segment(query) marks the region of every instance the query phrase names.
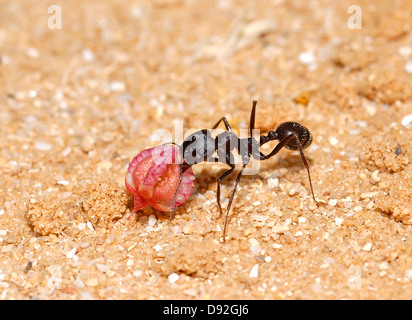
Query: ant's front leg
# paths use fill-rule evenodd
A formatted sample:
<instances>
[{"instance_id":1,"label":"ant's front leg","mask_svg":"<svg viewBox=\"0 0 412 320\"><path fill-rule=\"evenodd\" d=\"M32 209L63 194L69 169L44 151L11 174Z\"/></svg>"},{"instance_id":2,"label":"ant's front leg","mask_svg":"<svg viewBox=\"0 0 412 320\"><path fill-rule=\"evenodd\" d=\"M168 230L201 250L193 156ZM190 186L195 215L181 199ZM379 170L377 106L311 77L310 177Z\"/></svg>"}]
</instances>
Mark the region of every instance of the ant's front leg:
<instances>
[{"instance_id":1,"label":"ant's front leg","mask_svg":"<svg viewBox=\"0 0 412 320\"><path fill-rule=\"evenodd\" d=\"M170 220L173 220L174 218L175 202L177 193L179 189L182 182L183 174L187 170L192 166L192 165L185 163L180 163L179 166L180 171L179 180L177 187L176 187L172 201L170 215Z\"/></svg>"},{"instance_id":2,"label":"ant's front leg","mask_svg":"<svg viewBox=\"0 0 412 320\"><path fill-rule=\"evenodd\" d=\"M230 166L230 169L223 173L217 180L217 203L220 211L219 218L222 216L222 209L220 201L221 187L221 181L230 174L234 171L235 167L233 155L230 152L224 155L224 159L220 159L222 161L219 161L219 159L220 158L214 158L215 162L217 163L217 162L222 162Z\"/></svg>"},{"instance_id":3,"label":"ant's front leg","mask_svg":"<svg viewBox=\"0 0 412 320\"><path fill-rule=\"evenodd\" d=\"M234 171L235 167L235 165L233 164L229 164L228 162L228 164L231 168L227 171L222 174L217 180L217 203L220 211L219 218L222 216L222 209L220 201L220 197L221 183L222 179L223 179Z\"/></svg>"},{"instance_id":4,"label":"ant's front leg","mask_svg":"<svg viewBox=\"0 0 412 320\"><path fill-rule=\"evenodd\" d=\"M292 133L279 142L273 150L267 155L265 155L259 151L258 159L261 160L265 160L270 158L275 155L289 142L293 139L295 139L297 147L298 151L299 150L302 161L307 171L311 191L313 199L314 200L316 204L320 205L320 203L316 198L314 194L311 178L310 172L309 165L305 156L303 152L303 149L300 141L296 133Z\"/></svg>"},{"instance_id":5,"label":"ant's front leg","mask_svg":"<svg viewBox=\"0 0 412 320\"><path fill-rule=\"evenodd\" d=\"M231 195L227 208L226 214L224 227L223 234L223 242L225 242L227 227L228 221L228 217L231 206L239 183L243 173L243 171L247 164L243 164L242 168L239 173L236 179L234 188Z\"/></svg>"},{"instance_id":6,"label":"ant's front leg","mask_svg":"<svg viewBox=\"0 0 412 320\"><path fill-rule=\"evenodd\" d=\"M277 154L293 137L294 139L294 134L290 134L290 135L278 143L275 147L268 155L264 155L263 153L259 151L258 159L261 160L265 160L270 158Z\"/></svg>"},{"instance_id":7,"label":"ant's front leg","mask_svg":"<svg viewBox=\"0 0 412 320\"><path fill-rule=\"evenodd\" d=\"M179 167L180 171L179 180L177 187L176 187L172 201L170 215L170 220L173 220L174 218L175 201L178 190L180 187L182 181L183 171L183 164L180 164Z\"/></svg>"}]
</instances>

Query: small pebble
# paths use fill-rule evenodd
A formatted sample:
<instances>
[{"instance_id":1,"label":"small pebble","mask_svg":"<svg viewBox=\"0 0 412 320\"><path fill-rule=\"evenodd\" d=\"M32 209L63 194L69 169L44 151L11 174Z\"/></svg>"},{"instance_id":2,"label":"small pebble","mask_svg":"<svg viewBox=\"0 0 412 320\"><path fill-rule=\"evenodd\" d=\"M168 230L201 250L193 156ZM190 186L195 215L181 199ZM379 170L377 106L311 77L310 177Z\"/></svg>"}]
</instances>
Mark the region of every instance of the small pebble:
<instances>
[{"instance_id":1,"label":"small pebble","mask_svg":"<svg viewBox=\"0 0 412 320\"><path fill-rule=\"evenodd\" d=\"M80 299L83 300L93 300L95 299L93 295L90 292L86 291L80 291Z\"/></svg>"},{"instance_id":2,"label":"small pebble","mask_svg":"<svg viewBox=\"0 0 412 320\"><path fill-rule=\"evenodd\" d=\"M103 272L107 272L110 269L108 265L104 264L96 263L96 267L99 271Z\"/></svg>"},{"instance_id":3,"label":"small pebble","mask_svg":"<svg viewBox=\"0 0 412 320\"><path fill-rule=\"evenodd\" d=\"M370 251L372 246L372 244L373 243L369 242L365 244L362 248L363 251Z\"/></svg>"},{"instance_id":4,"label":"small pebble","mask_svg":"<svg viewBox=\"0 0 412 320\"><path fill-rule=\"evenodd\" d=\"M250 250L253 255L258 255L260 253L261 249L259 245L254 245L256 246L252 246L251 245Z\"/></svg>"},{"instance_id":5,"label":"small pebble","mask_svg":"<svg viewBox=\"0 0 412 320\"><path fill-rule=\"evenodd\" d=\"M336 199L330 199L328 203L328 204L332 206L336 206L338 200Z\"/></svg>"},{"instance_id":6,"label":"small pebble","mask_svg":"<svg viewBox=\"0 0 412 320\"><path fill-rule=\"evenodd\" d=\"M332 146L336 146L339 142L339 140L334 137L330 137L329 140L329 141Z\"/></svg>"},{"instance_id":7,"label":"small pebble","mask_svg":"<svg viewBox=\"0 0 412 320\"><path fill-rule=\"evenodd\" d=\"M273 189L279 186L279 179L277 178L271 178L267 179L267 182L270 189Z\"/></svg>"},{"instance_id":8,"label":"small pebble","mask_svg":"<svg viewBox=\"0 0 412 320\"><path fill-rule=\"evenodd\" d=\"M361 194L360 197L361 199L365 199L370 198L376 195L377 194L379 193L376 191L374 192L366 192Z\"/></svg>"},{"instance_id":9,"label":"small pebble","mask_svg":"<svg viewBox=\"0 0 412 320\"><path fill-rule=\"evenodd\" d=\"M294 188L292 188L288 190L289 197L290 196L295 196L293 195L297 194L297 190Z\"/></svg>"},{"instance_id":10,"label":"small pebble","mask_svg":"<svg viewBox=\"0 0 412 320\"><path fill-rule=\"evenodd\" d=\"M254 233L255 231L256 233L256 228L253 226L249 224L244 228L244 230L243 231L245 236L247 236Z\"/></svg>"},{"instance_id":11,"label":"small pebble","mask_svg":"<svg viewBox=\"0 0 412 320\"><path fill-rule=\"evenodd\" d=\"M157 222L156 216L154 215L150 215L148 221L148 225L152 227L154 227Z\"/></svg>"},{"instance_id":12,"label":"small pebble","mask_svg":"<svg viewBox=\"0 0 412 320\"><path fill-rule=\"evenodd\" d=\"M51 146L50 144L45 142L40 142L39 141L35 142L35 146L34 144L35 149L42 151L47 151L51 149L52 148L52 144Z\"/></svg>"},{"instance_id":13,"label":"small pebble","mask_svg":"<svg viewBox=\"0 0 412 320\"><path fill-rule=\"evenodd\" d=\"M77 226L78 229L80 230L84 230L86 228L86 224L82 222L83 223L79 223Z\"/></svg>"},{"instance_id":14,"label":"small pebble","mask_svg":"<svg viewBox=\"0 0 412 320\"><path fill-rule=\"evenodd\" d=\"M183 293L186 295L194 297L197 296L197 290L194 288L187 288L189 289L185 289L184 288Z\"/></svg>"},{"instance_id":15,"label":"small pebble","mask_svg":"<svg viewBox=\"0 0 412 320\"><path fill-rule=\"evenodd\" d=\"M405 65L404 69L406 73L411 74L412 74L412 60L408 61Z\"/></svg>"},{"instance_id":16,"label":"small pebble","mask_svg":"<svg viewBox=\"0 0 412 320\"><path fill-rule=\"evenodd\" d=\"M300 205L300 200L297 198L293 198L290 202L290 206L293 208L298 208Z\"/></svg>"},{"instance_id":17,"label":"small pebble","mask_svg":"<svg viewBox=\"0 0 412 320\"><path fill-rule=\"evenodd\" d=\"M182 232L185 234L189 234L193 233L194 230L194 226L192 222L187 222L189 223L186 223L182 229Z\"/></svg>"},{"instance_id":18,"label":"small pebble","mask_svg":"<svg viewBox=\"0 0 412 320\"><path fill-rule=\"evenodd\" d=\"M339 226L343 223L344 219L339 217L336 217L335 220L334 219L336 225Z\"/></svg>"},{"instance_id":19,"label":"small pebble","mask_svg":"<svg viewBox=\"0 0 412 320\"><path fill-rule=\"evenodd\" d=\"M289 231L289 226L285 225L276 225L272 227L272 232L275 233L283 233Z\"/></svg>"},{"instance_id":20,"label":"small pebble","mask_svg":"<svg viewBox=\"0 0 412 320\"><path fill-rule=\"evenodd\" d=\"M408 129L412 127L412 114L410 114L405 116L404 116L401 121L401 124L407 128L408 128Z\"/></svg>"},{"instance_id":21,"label":"small pebble","mask_svg":"<svg viewBox=\"0 0 412 320\"><path fill-rule=\"evenodd\" d=\"M402 46L398 48L398 52L402 57L407 58L411 55L412 55L412 46Z\"/></svg>"},{"instance_id":22,"label":"small pebble","mask_svg":"<svg viewBox=\"0 0 412 320\"><path fill-rule=\"evenodd\" d=\"M94 228L91 222L89 220L86 224L86 225L90 230L94 231Z\"/></svg>"},{"instance_id":23,"label":"small pebble","mask_svg":"<svg viewBox=\"0 0 412 320\"><path fill-rule=\"evenodd\" d=\"M72 151L73 150L69 147L65 148L61 153L61 154L63 157L67 157Z\"/></svg>"},{"instance_id":24,"label":"small pebble","mask_svg":"<svg viewBox=\"0 0 412 320\"><path fill-rule=\"evenodd\" d=\"M299 61L303 64L307 65L311 65L311 64L315 63L315 57L312 53L308 52L303 52L299 54Z\"/></svg>"},{"instance_id":25,"label":"small pebble","mask_svg":"<svg viewBox=\"0 0 412 320\"><path fill-rule=\"evenodd\" d=\"M94 278L89 278L91 279L87 279L85 283L88 286L97 286L99 282L98 279Z\"/></svg>"},{"instance_id":26,"label":"small pebble","mask_svg":"<svg viewBox=\"0 0 412 320\"><path fill-rule=\"evenodd\" d=\"M259 243L256 239L252 238L248 240L250 241L249 242L251 246L258 246L259 244Z\"/></svg>"},{"instance_id":27,"label":"small pebble","mask_svg":"<svg viewBox=\"0 0 412 320\"><path fill-rule=\"evenodd\" d=\"M249 274L249 277L252 278L257 278L258 276L258 264L255 264L252 268Z\"/></svg>"},{"instance_id":28,"label":"small pebble","mask_svg":"<svg viewBox=\"0 0 412 320\"><path fill-rule=\"evenodd\" d=\"M317 209L317 207L316 203L312 202L308 205L308 209L311 211L315 211L313 210Z\"/></svg>"},{"instance_id":29,"label":"small pebble","mask_svg":"<svg viewBox=\"0 0 412 320\"><path fill-rule=\"evenodd\" d=\"M94 61L95 57L94 53L89 49L88 50L87 48L82 51L82 56L83 60L87 62L91 62Z\"/></svg>"},{"instance_id":30,"label":"small pebble","mask_svg":"<svg viewBox=\"0 0 412 320\"><path fill-rule=\"evenodd\" d=\"M261 221L262 222L266 221L269 217L265 215L253 214L251 215L253 216L251 216L253 220L257 221Z\"/></svg>"},{"instance_id":31,"label":"small pebble","mask_svg":"<svg viewBox=\"0 0 412 320\"><path fill-rule=\"evenodd\" d=\"M68 252L66 256L68 259L73 258L74 254L75 255L77 248L74 248Z\"/></svg>"},{"instance_id":32,"label":"small pebble","mask_svg":"<svg viewBox=\"0 0 412 320\"><path fill-rule=\"evenodd\" d=\"M112 164L111 162L107 160L104 160L100 162L99 163L97 166L97 173L102 175L103 171L107 171L111 169L112 168Z\"/></svg>"},{"instance_id":33,"label":"small pebble","mask_svg":"<svg viewBox=\"0 0 412 320\"><path fill-rule=\"evenodd\" d=\"M354 212L360 212L362 210L362 206L355 206L353 209Z\"/></svg>"},{"instance_id":34,"label":"small pebble","mask_svg":"<svg viewBox=\"0 0 412 320\"><path fill-rule=\"evenodd\" d=\"M81 280L77 278L77 279L73 281L73 285L74 285L79 288L83 288L84 286L83 280L82 282Z\"/></svg>"},{"instance_id":35,"label":"small pebble","mask_svg":"<svg viewBox=\"0 0 412 320\"><path fill-rule=\"evenodd\" d=\"M378 175L379 174L379 170L375 170L371 175L372 180L376 183L380 181L381 180Z\"/></svg>"},{"instance_id":36,"label":"small pebble","mask_svg":"<svg viewBox=\"0 0 412 320\"><path fill-rule=\"evenodd\" d=\"M95 138L93 136L89 135L88 135L83 138L81 143L81 147L84 152L88 152L92 150L94 148L95 144Z\"/></svg>"},{"instance_id":37,"label":"small pebble","mask_svg":"<svg viewBox=\"0 0 412 320\"><path fill-rule=\"evenodd\" d=\"M28 47L25 51L26 54L30 57L34 59L39 57L40 54L38 49L32 47Z\"/></svg>"},{"instance_id":38,"label":"small pebble","mask_svg":"<svg viewBox=\"0 0 412 320\"><path fill-rule=\"evenodd\" d=\"M389 266L388 262L385 261L379 264L379 270L386 270L390 267Z\"/></svg>"},{"instance_id":39,"label":"small pebble","mask_svg":"<svg viewBox=\"0 0 412 320\"><path fill-rule=\"evenodd\" d=\"M119 81L115 81L110 83L110 90L113 92L117 92L124 91L126 88L125 84L123 82Z\"/></svg>"},{"instance_id":40,"label":"small pebble","mask_svg":"<svg viewBox=\"0 0 412 320\"><path fill-rule=\"evenodd\" d=\"M169 275L168 278L168 282L172 284L179 280L180 276L176 273L173 273Z\"/></svg>"},{"instance_id":41,"label":"small pebble","mask_svg":"<svg viewBox=\"0 0 412 320\"><path fill-rule=\"evenodd\" d=\"M80 246L80 248L85 249L89 247L90 247L90 243L88 242L82 242Z\"/></svg>"},{"instance_id":42,"label":"small pebble","mask_svg":"<svg viewBox=\"0 0 412 320\"><path fill-rule=\"evenodd\" d=\"M136 270L133 272L133 276L136 277L140 277L143 273L143 271L141 270Z\"/></svg>"},{"instance_id":43,"label":"small pebble","mask_svg":"<svg viewBox=\"0 0 412 320\"><path fill-rule=\"evenodd\" d=\"M404 274L406 278L411 279L412 279L412 269L407 269L409 270L406 270Z\"/></svg>"}]
</instances>

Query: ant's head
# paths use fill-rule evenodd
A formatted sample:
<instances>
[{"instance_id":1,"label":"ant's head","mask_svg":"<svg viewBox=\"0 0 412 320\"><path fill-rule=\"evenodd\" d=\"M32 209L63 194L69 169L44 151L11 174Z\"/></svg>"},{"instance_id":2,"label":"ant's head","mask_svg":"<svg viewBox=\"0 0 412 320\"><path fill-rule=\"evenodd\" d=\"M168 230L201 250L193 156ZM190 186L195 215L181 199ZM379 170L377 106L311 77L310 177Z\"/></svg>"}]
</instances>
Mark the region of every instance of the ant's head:
<instances>
[{"instance_id":1,"label":"ant's head","mask_svg":"<svg viewBox=\"0 0 412 320\"><path fill-rule=\"evenodd\" d=\"M298 123L294 122L286 122L279 125L274 133L277 140L281 141L287 137L291 134L295 133L298 137L299 141L301 145L302 149L309 147L312 142L313 137L310 130ZM292 139L284 146L290 150L298 150L299 148L298 144L296 139Z\"/></svg>"}]
</instances>

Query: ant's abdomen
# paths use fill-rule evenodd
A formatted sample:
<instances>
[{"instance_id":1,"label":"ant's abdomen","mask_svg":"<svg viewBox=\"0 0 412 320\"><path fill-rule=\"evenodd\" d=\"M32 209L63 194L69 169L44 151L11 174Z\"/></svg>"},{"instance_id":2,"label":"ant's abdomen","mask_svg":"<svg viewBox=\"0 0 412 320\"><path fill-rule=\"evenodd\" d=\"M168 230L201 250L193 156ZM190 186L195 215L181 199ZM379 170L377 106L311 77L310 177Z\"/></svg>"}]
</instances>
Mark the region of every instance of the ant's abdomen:
<instances>
[{"instance_id":1,"label":"ant's abdomen","mask_svg":"<svg viewBox=\"0 0 412 320\"><path fill-rule=\"evenodd\" d=\"M302 148L303 149L309 147L312 141L312 135L309 129L298 123L290 121L291 122L286 122L279 125L276 130L278 140L281 141L285 138L293 133L297 135ZM296 139L292 139L284 146L290 150L298 150L299 148Z\"/></svg>"}]
</instances>

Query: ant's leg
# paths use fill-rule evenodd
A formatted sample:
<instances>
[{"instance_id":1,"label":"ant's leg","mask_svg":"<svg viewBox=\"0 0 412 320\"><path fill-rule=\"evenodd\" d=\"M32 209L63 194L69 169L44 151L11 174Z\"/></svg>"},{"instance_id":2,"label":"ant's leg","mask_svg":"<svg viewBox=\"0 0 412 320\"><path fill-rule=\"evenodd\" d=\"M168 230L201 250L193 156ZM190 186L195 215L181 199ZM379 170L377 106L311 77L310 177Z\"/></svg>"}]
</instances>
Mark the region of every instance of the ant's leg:
<instances>
[{"instance_id":1,"label":"ant's leg","mask_svg":"<svg viewBox=\"0 0 412 320\"><path fill-rule=\"evenodd\" d=\"M227 171L222 174L217 180L217 202L220 212L219 219L222 215L222 210L220 200L220 199L221 181L227 176L232 173L236 165L228 163L229 167L230 166L232 167Z\"/></svg>"},{"instance_id":2,"label":"ant's leg","mask_svg":"<svg viewBox=\"0 0 412 320\"><path fill-rule=\"evenodd\" d=\"M177 187L176 187L172 202L171 207L170 215L170 219L173 220L174 218L174 217L175 199L178 191L180 187L182 181L183 171L183 164L179 164L180 172L179 181Z\"/></svg>"},{"instance_id":3,"label":"ant's leg","mask_svg":"<svg viewBox=\"0 0 412 320\"><path fill-rule=\"evenodd\" d=\"M278 143L275 147L269 154L264 157L266 158L261 160L263 160L268 159L277 154L291 139L295 137L293 133L291 134L283 139L283 140ZM298 140L297 136L296 139Z\"/></svg>"},{"instance_id":4,"label":"ant's leg","mask_svg":"<svg viewBox=\"0 0 412 320\"><path fill-rule=\"evenodd\" d=\"M269 155L265 155L261 153L260 154L260 160L265 160L270 158L275 155L293 138L294 138L297 144L301 157L303 163L307 171L309 180L310 187L313 199L314 199L315 203L319 204L315 197L312 185L310 173L309 165L303 152L303 149L299 140L298 136L294 133L292 133L281 141L276 146Z\"/></svg>"},{"instance_id":5,"label":"ant's leg","mask_svg":"<svg viewBox=\"0 0 412 320\"><path fill-rule=\"evenodd\" d=\"M229 213L234 197L236 191L240 180L243 173L244 167L245 169L246 164L244 164L236 179L235 185L231 196L229 200L229 201L226 214L224 227L223 234L223 242L225 242L225 238L227 227L228 221L228 217Z\"/></svg>"},{"instance_id":6,"label":"ant's leg","mask_svg":"<svg viewBox=\"0 0 412 320\"><path fill-rule=\"evenodd\" d=\"M174 218L175 200L176 196L181 184L183 174L188 168L187 164L183 163L179 163L179 167L180 171L179 181L174 194L172 201L170 213L170 219L173 220ZM179 145L174 142L163 143L162 145L172 144L178 147L181 154L182 152L182 146ZM185 168L182 167L185 166Z\"/></svg>"},{"instance_id":7,"label":"ant's leg","mask_svg":"<svg viewBox=\"0 0 412 320\"><path fill-rule=\"evenodd\" d=\"M219 124L223 121L225 125L227 131L233 132L232 131L232 130L226 118L227 117L222 117L212 128L212 130L217 128Z\"/></svg>"},{"instance_id":8,"label":"ant's leg","mask_svg":"<svg viewBox=\"0 0 412 320\"><path fill-rule=\"evenodd\" d=\"M183 173L187 171L192 165L185 163L181 163L180 165L179 163L180 172L179 181L177 187L176 187L172 202L170 214L171 218L172 221L174 218L175 200L176 196L181 184L183 176Z\"/></svg>"},{"instance_id":9,"label":"ant's leg","mask_svg":"<svg viewBox=\"0 0 412 320\"><path fill-rule=\"evenodd\" d=\"M174 142L167 142L162 144L159 146L164 146L170 144L172 144L180 148L181 146Z\"/></svg>"},{"instance_id":10,"label":"ant's leg","mask_svg":"<svg viewBox=\"0 0 412 320\"><path fill-rule=\"evenodd\" d=\"M253 132L255 124L255 119L256 107L257 101L255 100L253 100L253 104L251 114L249 126L250 133L250 137L253 138Z\"/></svg>"},{"instance_id":11,"label":"ant's leg","mask_svg":"<svg viewBox=\"0 0 412 320\"><path fill-rule=\"evenodd\" d=\"M303 148L301 146L299 139L295 139L298 141L298 145L302 161L307 171L309 180L310 187L313 199L317 205L319 203L315 197L312 185L310 173L309 165L303 152Z\"/></svg>"}]
</instances>

